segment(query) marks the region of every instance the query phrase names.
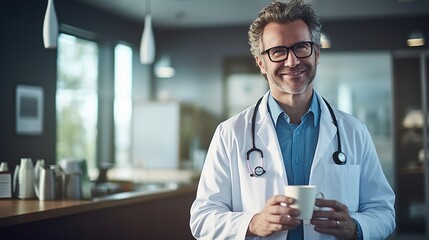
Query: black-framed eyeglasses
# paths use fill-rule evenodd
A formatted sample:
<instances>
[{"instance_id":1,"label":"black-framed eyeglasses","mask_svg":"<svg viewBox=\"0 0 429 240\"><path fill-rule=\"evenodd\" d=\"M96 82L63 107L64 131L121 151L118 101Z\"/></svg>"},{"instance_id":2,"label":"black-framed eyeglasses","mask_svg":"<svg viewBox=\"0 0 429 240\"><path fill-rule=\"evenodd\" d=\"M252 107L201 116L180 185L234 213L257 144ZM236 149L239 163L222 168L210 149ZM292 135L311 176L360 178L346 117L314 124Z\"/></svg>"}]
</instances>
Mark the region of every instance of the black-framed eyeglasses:
<instances>
[{"instance_id":1,"label":"black-framed eyeglasses","mask_svg":"<svg viewBox=\"0 0 429 240\"><path fill-rule=\"evenodd\" d=\"M269 58L272 62L280 62L284 61L288 58L289 50L293 50L292 51L297 58L306 58L312 55L314 42L310 41L302 41L304 42L299 42L289 47L287 46L278 46L270 48L262 52L261 55L266 54L268 54Z\"/></svg>"}]
</instances>

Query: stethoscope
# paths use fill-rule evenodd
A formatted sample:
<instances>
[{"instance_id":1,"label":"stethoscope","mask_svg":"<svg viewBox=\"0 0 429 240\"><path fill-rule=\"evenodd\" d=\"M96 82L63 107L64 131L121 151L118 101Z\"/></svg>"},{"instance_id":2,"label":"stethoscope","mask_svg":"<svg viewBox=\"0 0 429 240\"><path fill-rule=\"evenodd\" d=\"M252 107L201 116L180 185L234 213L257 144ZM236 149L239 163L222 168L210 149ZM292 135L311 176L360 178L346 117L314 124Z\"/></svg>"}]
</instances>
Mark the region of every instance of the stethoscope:
<instances>
[{"instance_id":1,"label":"stethoscope","mask_svg":"<svg viewBox=\"0 0 429 240\"><path fill-rule=\"evenodd\" d=\"M252 139L252 148L246 152L246 160L248 169L250 173L250 177L259 176L263 175L266 171L264 168L263 151L256 147L255 142L255 127L256 117L258 109L263 97L261 97L256 104L253 114L252 119L251 133ZM337 130L338 150L333 153L333 158L334 162L338 165L342 165L346 164L347 160L346 155L342 151L339 130L336 118L333 110L327 100L322 97L328 108L332 119L335 126ZM260 156L260 164L252 170L250 164L250 154L253 152L258 152Z\"/></svg>"}]
</instances>

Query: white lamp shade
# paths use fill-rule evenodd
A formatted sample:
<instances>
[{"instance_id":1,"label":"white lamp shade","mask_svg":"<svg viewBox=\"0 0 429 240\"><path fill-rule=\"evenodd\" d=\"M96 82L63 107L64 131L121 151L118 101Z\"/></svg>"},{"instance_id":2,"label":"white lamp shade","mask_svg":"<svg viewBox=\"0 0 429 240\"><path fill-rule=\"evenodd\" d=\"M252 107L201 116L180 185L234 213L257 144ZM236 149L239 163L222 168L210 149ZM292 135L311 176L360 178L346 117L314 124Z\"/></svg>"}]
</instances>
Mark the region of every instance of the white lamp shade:
<instances>
[{"instance_id":1,"label":"white lamp shade","mask_svg":"<svg viewBox=\"0 0 429 240\"><path fill-rule=\"evenodd\" d=\"M175 69L172 67L171 62L170 56L166 55L163 55L155 64L155 75L159 78L169 78L173 77L175 73Z\"/></svg>"},{"instance_id":2,"label":"white lamp shade","mask_svg":"<svg viewBox=\"0 0 429 240\"><path fill-rule=\"evenodd\" d=\"M57 46L58 30L58 23L56 13L55 14L54 1L52 0L48 0L48 3L45 15L43 26L43 39L45 48L56 48Z\"/></svg>"},{"instance_id":3,"label":"white lamp shade","mask_svg":"<svg viewBox=\"0 0 429 240\"><path fill-rule=\"evenodd\" d=\"M423 46L425 43L425 39L423 33L419 31L415 31L415 32L410 33L407 40L407 45L410 47L414 47Z\"/></svg>"},{"instance_id":4,"label":"white lamp shade","mask_svg":"<svg viewBox=\"0 0 429 240\"><path fill-rule=\"evenodd\" d=\"M321 34L321 42L322 48L330 48L331 46L331 42L329 38L326 34L322 33Z\"/></svg>"},{"instance_id":5,"label":"white lamp shade","mask_svg":"<svg viewBox=\"0 0 429 240\"><path fill-rule=\"evenodd\" d=\"M155 56L155 43L153 31L151 21L151 16L148 14L145 18L144 30L143 31L141 43L140 48L140 59L142 64L151 64L154 62Z\"/></svg>"}]
</instances>

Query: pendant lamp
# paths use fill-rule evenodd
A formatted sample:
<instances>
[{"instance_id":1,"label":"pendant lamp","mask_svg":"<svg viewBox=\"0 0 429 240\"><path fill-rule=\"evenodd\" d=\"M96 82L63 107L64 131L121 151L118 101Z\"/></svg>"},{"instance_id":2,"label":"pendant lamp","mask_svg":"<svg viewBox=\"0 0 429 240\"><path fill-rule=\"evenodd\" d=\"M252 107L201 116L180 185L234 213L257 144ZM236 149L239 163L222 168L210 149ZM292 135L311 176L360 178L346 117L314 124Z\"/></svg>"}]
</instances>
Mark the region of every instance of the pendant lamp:
<instances>
[{"instance_id":1,"label":"pendant lamp","mask_svg":"<svg viewBox=\"0 0 429 240\"><path fill-rule=\"evenodd\" d=\"M407 41L407 45L410 47L417 47L425 45L425 39L423 33L419 31L414 31L409 34Z\"/></svg>"},{"instance_id":2,"label":"pendant lamp","mask_svg":"<svg viewBox=\"0 0 429 240\"><path fill-rule=\"evenodd\" d=\"M171 64L171 60L169 55L163 55L155 64L154 68L155 70L155 75L159 78L169 78L173 77L175 73L175 69L173 68Z\"/></svg>"},{"instance_id":3,"label":"pendant lamp","mask_svg":"<svg viewBox=\"0 0 429 240\"><path fill-rule=\"evenodd\" d=\"M48 0L48 3L44 19L43 28L43 39L45 48L56 48L57 46L58 30L58 24L57 17L55 11L54 4L54 0Z\"/></svg>"},{"instance_id":4,"label":"pendant lamp","mask_svg":"<svg viewBox=\"0 0 429 240\"><path fill-rule=\"evenodd\" d=\"M141 41L140 48L140 60L142 64L151 64L154 62L155 56L155 43L150 13L145 15L145 19L144 28ZM149 4L147 4L147 8L146 8L149 12ZM149 3L149 1L146 2Z\"/></svg>"},{"instance_id":5,"label":"pendant lamp","mask_svg":"<svg viewBox=\"0 0 429 240\"><path fill-rule=\"evenodd\" d=\"M322 48L330 48L331 46L331 42L329 38L326 34L322 33L321 34L321 44Z\"/></svg>"}]
</instances>

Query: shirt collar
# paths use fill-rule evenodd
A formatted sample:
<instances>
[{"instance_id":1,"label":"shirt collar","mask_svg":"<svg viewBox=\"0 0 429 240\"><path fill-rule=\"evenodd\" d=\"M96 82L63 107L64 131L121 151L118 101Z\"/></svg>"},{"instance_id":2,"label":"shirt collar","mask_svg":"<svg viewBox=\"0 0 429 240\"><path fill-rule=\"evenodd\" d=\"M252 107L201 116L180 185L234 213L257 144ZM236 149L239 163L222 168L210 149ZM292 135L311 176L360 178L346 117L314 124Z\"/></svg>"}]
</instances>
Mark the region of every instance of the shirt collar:
<instances>
[{"instance_id":1,"label":"shirt collar","mask_svg":"<svg viewBox=\"0 0 429 240\"><path fill-rule=\"evenodd\" d=\"M272 97L271 93L269 93L268 104L269 111L271 115L274 125L276 125L279 117L282 113L284 113L288 122L290 122L290 118L289 117L283 110L279 103ZM320 109L318 99L316 95L313 90L312 98L309 110L304 116L308 114L308 113L312 113L313 115L313 123L314 127L316 127L319 121L320 115Z\"/></svg>"}]
</instances>

